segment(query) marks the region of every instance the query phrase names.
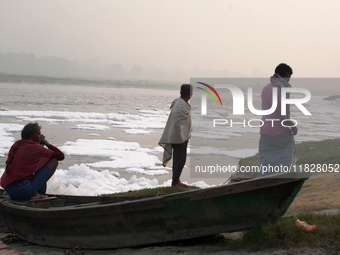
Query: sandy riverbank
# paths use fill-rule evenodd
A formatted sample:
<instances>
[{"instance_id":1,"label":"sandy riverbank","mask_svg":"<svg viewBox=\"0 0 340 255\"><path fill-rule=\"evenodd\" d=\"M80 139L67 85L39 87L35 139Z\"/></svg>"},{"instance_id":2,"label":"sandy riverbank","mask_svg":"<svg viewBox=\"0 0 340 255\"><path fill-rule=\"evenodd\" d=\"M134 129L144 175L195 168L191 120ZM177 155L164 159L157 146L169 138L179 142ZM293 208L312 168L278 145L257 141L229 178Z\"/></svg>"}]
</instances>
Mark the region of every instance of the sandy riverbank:
<instances>
[{"instance_id":1,"label":"sandy riverbank","mask_svg":"<svg viewBox=\"0 0 340 255\"><path fill-rule=\"evenodd\" d=\"M286 250L255 252L249 252L244 250L232 251L228 249L228 241L235 238L240 238L241 233L234 233L232 234L222 234L214 237L194 239L192 240L175 242L164 245L158 245L134 248L130 248L107 250L71 250L47 247L25 243L14 244L8 249L0 249L0 254L22 254L29 255L51 254L55 255L68 254L102 255L117 254L125 255L138 254L146 255L149 254L175 255L182 254L204 254L219 255L226 254L230 255L245 254L263 255L272 254L280 255L287 254L335 254L340 251L340 247L315 247L293 248ZM317 178L313 177L306 181L301 190L288 210L286 216L295 212L314 212L318 211L330 213L340 213L340 180L337 178Z\"/></svg>"}]
</instances>

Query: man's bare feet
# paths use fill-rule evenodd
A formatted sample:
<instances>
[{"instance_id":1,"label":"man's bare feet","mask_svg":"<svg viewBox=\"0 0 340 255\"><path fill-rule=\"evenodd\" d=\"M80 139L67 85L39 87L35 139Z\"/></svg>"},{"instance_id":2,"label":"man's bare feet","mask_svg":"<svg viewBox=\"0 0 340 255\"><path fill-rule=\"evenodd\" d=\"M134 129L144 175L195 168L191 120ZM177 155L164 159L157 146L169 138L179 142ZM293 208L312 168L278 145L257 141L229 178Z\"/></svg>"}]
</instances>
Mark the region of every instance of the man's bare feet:
<instances>
[{"instance_id":1,"label":"man's bare feet","mask_svg":"<svg viewBox=\"0 0 340 255\"><path fill-rule=\"evenodd\" d=\"M179 182L175 185L174 186L188 187L189 186L181 182Z\"/></svg>"},{"instance_id":2,"label":"man's bare feet","mask_svg":"<svg viewBox=\"0 0 340 255\"><path fill-rule=\"evenodd\" d=\"M42 194L37 193L32 197L31 196L30 200L34 200L47 198L49 196Z\"/></svg>"}]
</instances>

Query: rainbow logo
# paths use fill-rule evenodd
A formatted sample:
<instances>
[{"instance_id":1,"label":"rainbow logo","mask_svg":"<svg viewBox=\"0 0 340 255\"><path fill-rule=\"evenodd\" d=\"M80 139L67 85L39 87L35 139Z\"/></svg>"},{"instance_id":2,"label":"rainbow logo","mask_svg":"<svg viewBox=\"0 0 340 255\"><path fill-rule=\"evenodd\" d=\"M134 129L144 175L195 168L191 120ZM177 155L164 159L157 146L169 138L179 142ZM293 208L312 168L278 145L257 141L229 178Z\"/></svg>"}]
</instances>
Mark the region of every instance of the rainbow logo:
<instances>
[{"instance_id":1,"label":"rainbow logo","mask_svg":"<svg viewBox=\"0 0 340 255\"><path fill-rule=\"evenodd\" d=\"M212 91L213 91L218 98L221 105L222 107L222 102L220 97L216 90L211 86L207 84L200 82L196 82L207 87ZM213 100L215 104L216 105L217 105L216 101L214 97L211 92L206 89L198 87L197 88L202 90L206 92L206 93L210 95Z\"/></svg>"}]
</instances>

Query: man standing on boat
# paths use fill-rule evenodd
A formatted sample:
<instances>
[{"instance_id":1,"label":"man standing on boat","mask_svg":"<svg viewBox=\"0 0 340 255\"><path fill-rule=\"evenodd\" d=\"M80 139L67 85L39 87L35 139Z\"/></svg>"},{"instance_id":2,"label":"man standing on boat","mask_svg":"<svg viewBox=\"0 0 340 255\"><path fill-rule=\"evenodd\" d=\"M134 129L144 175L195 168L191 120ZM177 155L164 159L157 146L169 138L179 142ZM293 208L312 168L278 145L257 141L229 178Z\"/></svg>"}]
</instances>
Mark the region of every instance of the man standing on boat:
<instances>
[{"instance_id":1,"label":"man standing on boat","mask_svg":"<svg viewBox=\"0 0 340 255\"><path fill-rule=\"evenodd\" d=\"M14 143L10 149L6 163L6 168L1 178L1 185L12 199L22 200L47 198L45 194L47 187L46 183L55 172L58 165L58 160L63 160L65 156L58 148L47 142L44 135L40 133L41 128L37 122L26 124L21 133L22 140L19 140Z\"/></svg>"},{"instance_id":2,"label":"man standing on boat","mask_svg":"<svg viewBox=\"0 0 340 255\"><path fill-rule=\"evenodd\" d=\"M260 170L259 174L270 174L280 172L285 172L281 170L289 170L295 163L295 158L296 152L294 136L298 133L298 129L290 119L290 108L288 103L286 107L286 115L281 115L281 88L288 87L292 87L289 83L290 78L293 73L292 69L288 64L281 63L276 67L274 75L270 79L271 82L263 88L261 96L262 100L262 110L266 110L271 108L273 99L273 89L277 88L278 92L276 109L272 114L263 116L262 120L264 124L260 129L260 137L259 146L260 162L259 166ZM278 120L276 121L265 121L268 120ZM287 94L287 98L289 98L289 94ZM275 171L271 171L274 167ZM282 120L284 125L282 125Z\"/></svg>"},{"instance_id":3,"label":"man standing on boat","mask_svg":"<svg viewBox=\"0 0 340 255\"><path fill-rule=\"evenodd\" d=\"M187 147L189 139L191 135L192 130L191 117L191 107L188 102L192 95L193 87L189 84L182 84L180 92L180 98L174 100L170 107L171 111L166 124L164 131L160 140L158 144L164 148L163 161L163 166L165 167L168 161L172 158L173 153L173 164L172 169L173 173L172 178L172 186L177 186L188 187L180 181L180 176L186 161L187 151Z\"/></svg>"}]
</instances>

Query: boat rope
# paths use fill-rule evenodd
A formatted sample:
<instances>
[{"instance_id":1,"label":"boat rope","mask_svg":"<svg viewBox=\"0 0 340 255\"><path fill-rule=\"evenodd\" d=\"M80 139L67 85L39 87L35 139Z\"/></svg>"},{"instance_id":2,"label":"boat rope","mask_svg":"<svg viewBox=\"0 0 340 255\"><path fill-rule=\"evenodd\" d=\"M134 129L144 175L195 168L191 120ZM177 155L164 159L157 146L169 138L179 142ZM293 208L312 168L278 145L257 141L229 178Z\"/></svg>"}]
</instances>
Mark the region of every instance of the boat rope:
<instances>
[{"instance_id":1,"label":"boat rope","mask_svg":"<svg viewBox=\"0 0 340 255\"><path fill-rule=\"evenodd\" d=\"M231 177L229 177L226 181L221 184L223 185L228 184L231 179Z\"/></svg>"},{"instance_id":2,"label":"boat rope","mask_svg":"<svg viewBox=\"0 0 340 255\"><path fill-rule=\"evenodd\" d=\"M5 219L5 217L3 213L3 207L2 209L3 205L3 202L8 201L7 199L3 199L0 203L0 209L2 217L6 227L9 232L14 234L9 228Z\"/></svg>"}]
</instances>

